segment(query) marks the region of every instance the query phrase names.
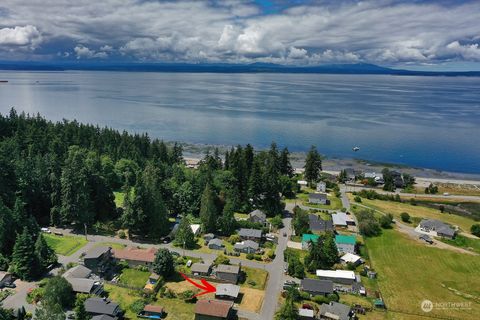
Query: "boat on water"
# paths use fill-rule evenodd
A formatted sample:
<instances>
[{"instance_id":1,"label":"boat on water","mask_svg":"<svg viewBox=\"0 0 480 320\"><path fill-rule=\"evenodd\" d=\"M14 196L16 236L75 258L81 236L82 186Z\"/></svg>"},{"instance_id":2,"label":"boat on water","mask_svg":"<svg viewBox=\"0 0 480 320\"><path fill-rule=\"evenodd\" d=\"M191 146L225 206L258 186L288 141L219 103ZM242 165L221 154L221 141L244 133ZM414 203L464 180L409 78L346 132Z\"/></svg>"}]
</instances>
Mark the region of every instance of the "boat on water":
<instances>
[{"instance_id":1,"label":"boat on water","mask_svg":"<svg viewBox=\"0 0 480 320\"><path fill-rule=\"evenodd\" d=\"M351 149L356 152L360 150L360 147L356 146Z\"/></svg>"},{"instance_id":2,"label":"boat on water","mask_svg":"<svg viewBox=\"0 0 480 320\"><path fill-rule=\"evenodd\" d=\"M8 83L8 80L0 80L0 83Z\"/></svg>"}]
</instances>

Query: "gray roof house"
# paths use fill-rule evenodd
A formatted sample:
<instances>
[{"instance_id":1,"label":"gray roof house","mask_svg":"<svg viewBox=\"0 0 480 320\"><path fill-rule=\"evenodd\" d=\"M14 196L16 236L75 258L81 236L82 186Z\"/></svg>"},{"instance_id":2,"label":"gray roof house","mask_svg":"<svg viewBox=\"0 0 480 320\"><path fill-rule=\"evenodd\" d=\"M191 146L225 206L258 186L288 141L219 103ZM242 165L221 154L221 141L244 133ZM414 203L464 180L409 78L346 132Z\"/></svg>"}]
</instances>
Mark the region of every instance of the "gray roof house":
<instances>
[{"instance_id":1,"label":"gray roof house","mask_svg":"<svg viewBox=\"0 0 480 320\"><path fill-rule=\"evenodd\" d=\"M299 320L310 320L315 319L315 314L314 310L302 308L301 307L298 311Z\"/></svg>"},{"instance_id":2,"label":"gray roof house","mask_svg":"<svg viewBox=\"0 0 480 320\"><path fill-rule=\"evenodd\" d=\"M320 308L319 315L320 313L320 319L343 320L350 320L351 307L348 306L343 304L332 301L330 304L322 304Z\"/></svg>"},{"instance_id":3,"label":"gray roof house","mask_svg":"<svg viewBox=\"0 0 480 320\"><path fill-rule=\"evenodd\" d=\"M217 238L213 239L208 242L208 246L210 249L219 250L223 250L224 248L223 241L220 239Z\"/></svg>"},{"instance_id":4,"label":"gray roof house","mask_svg":"<svg viewBox=\"0 0 480 320\"><path fill-rule=\"evenodd\" d=\"M262 211L258 209L255 210L249 213L249 221L258 223L265 224L267 220L265 219L267 218L266 214Z\"/></svg>"},{"instance_id":5,"label":"gray roof house","mask_svg":"<svg viewBox=\"0 0 480 320\"><path fill-rule=\"evenodd\" d=\"M333 293L333 282L330 280L321 280L305 278L301 280L301 284L300 289L301 287L302 291L306 292L312 295L327 295Z\"/></svg>"},{"instance_id":6,"label":"gray roof house","mask_svg":"<svg viewBox=\"0 0 480 320\"><path fill-rule=\"evenodd\" d=\"M77 293L94 294L101 294L103 291L103 285L99 282L89 278L92 273L92 271L84 266L78 265L66 271L62 276L71 284L73 291Z\"/></svg>"},{"instance_id":7,"label":"gray roof house","mask_svg":"<svg viewBox=\"0 0 480 320\"><path fill-rule=\"evenodd\" d=\"M238 232L239 236L243 239L241 240L260 240L262 236L262 231L257 229L251 229L241 228Z\"/></svg>"},{"instance_id":8,"label":"gray roof house","mask_svg":"<svg viewBox=\"0 0 480 320\"><path fill-rule=\"evenodd\" d=\"M239 252L248 253L255 253L259 248L259 244L253 241L249 240L244 240L246 241L239 242L234 245L234 250Z\"/></svg>"},{"instance_id":9,"label":"gray roof house","mask_svg":"<svg viewBox=\"0 0 480 320\"><path fill-rule=\"evenodd\" d=\"M96 315L106 315L114 317L120 316L122 312L118 304L109 300L105 298L88 298L84 304L86 312L93 316Z\"/></svg>"},{"instance_id":10,"label":"gray roof house","mask_svg":"<svg viewBox=\"0 0 480 320\"><path fill-rule=\"evenodd\" d=\"M208 233L203 235L203 239L206 241L209 241L215 238L215 235L212 233Z\"/></svg>"},{"instance_id":11,"label":"gray roof house","mask_svg":"<svg viewBox=\"0 0 480 320\"><path fill-rule=\"evenodd\" d=\"M438 220L434 219L424 219L420 222L419 227L421 231L426 232L435 236L438 236L448 238L454 238L455 234L455 229L453 229L450 225Z\"/></svg>"},{"instance_id":12,"label":"gray roof house","mask_svg":"<svg viewBox=\"0 0 480 320\"><path fill-rule=\"evenodd\" d=\"M237 283L240 275L241 267L237 265L225 265L222 264L218 265L215 271L216 273L216 277L219 279L235 284Z\"/></svg>"},{"instance_id":13,"label":"gray roof house","mask_svg":"<svg viewBox=\"0 0 480 320\"><path fill-rule=\"evenodd\" d=\"M106 315L99 315L92 317L91 320L115 320L119 319L117 317L113 317Z\"/></svg>"},{"instance_id":14,"label":"gray roof house","mask_svg":"<svg viewBox=\"0 0 480 320\"><path fill-rule=\"evenodd\" d=\"M192 274L195 275L207 276L209 275L211 271L211 267L209 264L201 263L194 263L193 265L192 263L191 270Z\"/></svg>"},{"instance_id":15,"label":"gray roof house","mask_svg":"<svg viewBox=\"0 0 480 320\"><path fill-rule=\"evenodd\" d=\"M322 204L324 205L329 204L329 201L326 193L310 193L309 196L309 203L318 204Z\"/></svg>"},{"instance_id":16,"label":"gray roof house","mask_svg":"<svg viewBox=\"0 0 480 320\"><path fill-rule=\"evenodd\" d=\"M233 300L237 298L239 294L240 290L240 286L232 284L218 284L216 288L215 298L231 299Z\"/></svg>"},{"instance_id":17,"label":"gray roof house","mask_svg":"<svg viewBox=\"0 0 480 320\"><path fill-rule=\"evenodd\" d=\"M311 214L307 217L309 217L309 227L312 232L325 232L329 231L333 232L334 230L333 224L331 220L324 220L319 217L319 216L312 214Z\"/></svg>"},{"instance_id":18,"label":"gray roof house","mask_svg":"<svg viewBox=\"0 0 480 320\"><path fill-rule=\"evenodd\" d=\"M88 268L95 272L99 273L104 272L108 268L109 264L112 260L112 252L111 247L103 246L99 246L101 247L96 247L91 249L85 254L84 259L84 265Z\"/></svg>"}]
</instances>

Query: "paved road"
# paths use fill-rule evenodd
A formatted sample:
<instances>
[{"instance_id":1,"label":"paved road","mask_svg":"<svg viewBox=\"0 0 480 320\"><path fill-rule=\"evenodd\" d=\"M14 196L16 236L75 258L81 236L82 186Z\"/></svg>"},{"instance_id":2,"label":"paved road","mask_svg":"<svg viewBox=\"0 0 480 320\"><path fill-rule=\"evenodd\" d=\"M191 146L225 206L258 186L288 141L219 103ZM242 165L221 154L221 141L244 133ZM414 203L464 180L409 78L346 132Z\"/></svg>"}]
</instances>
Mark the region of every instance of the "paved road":
<instances>
[{"instance_id":1,"label":"paved road","mask_svg":"<svg viewBox=\"0 0 480 320\"><path fill-rule=\"evenodd\" d=\"M15 281L16 286L15 290L15 294L8 297L2 302L2 307L9 309L13 309L15 310L23 306L27 312L34 312L35 306L27 303L26 300L27 294L29 291L37 286L37 282L27 282L19 280Z\"/></svg>"}]
</instances>

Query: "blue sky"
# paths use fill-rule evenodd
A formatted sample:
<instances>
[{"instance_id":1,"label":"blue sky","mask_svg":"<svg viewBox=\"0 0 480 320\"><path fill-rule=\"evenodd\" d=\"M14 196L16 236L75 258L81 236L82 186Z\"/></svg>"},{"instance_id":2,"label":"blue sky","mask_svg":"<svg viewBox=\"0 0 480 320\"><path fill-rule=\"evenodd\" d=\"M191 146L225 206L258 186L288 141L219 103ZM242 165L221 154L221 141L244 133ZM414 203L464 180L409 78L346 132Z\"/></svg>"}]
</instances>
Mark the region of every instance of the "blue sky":
<instances>
[{"instance_id":1,"label":"blue sky","mask_svg":"<svg viewBox=\"0 0 480 320\"><path fill-rule=\"evenodd\" d=\"M27 0L1 0L0 5L0 60L30 61L118 62L244 63L263 62L296 65L313 65L337 63L373 63L378 65L423 70L480 70L480 1L428 0L371 0L367 1L345 0L210 0L200 1L114 0Z\"/></svg>"}]
</instances>

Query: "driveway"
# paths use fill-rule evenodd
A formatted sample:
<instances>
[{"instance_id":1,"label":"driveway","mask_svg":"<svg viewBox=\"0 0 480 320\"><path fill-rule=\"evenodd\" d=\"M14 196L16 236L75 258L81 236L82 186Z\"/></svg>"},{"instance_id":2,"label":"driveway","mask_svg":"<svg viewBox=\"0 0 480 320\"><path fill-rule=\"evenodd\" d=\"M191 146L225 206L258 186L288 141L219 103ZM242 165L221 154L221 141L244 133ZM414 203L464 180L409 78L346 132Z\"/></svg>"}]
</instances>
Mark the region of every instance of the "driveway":
<instances>
[{"instance_id":1,"label":"driveway","mask_svg":"<svg viewBox=\"0 0 480 320\"><path fill-rule=\"evenodd\" d=\"M26 300L28 292L33 289L37 286L37 282L26 282L19 279L15 281L16 286L15 290L15 294L8 297L2 302L2 306L7 309L13 309L15 310L23 306L27 312L35 312L35 306L27 303Z\"/></svg>"}]
</instances>

